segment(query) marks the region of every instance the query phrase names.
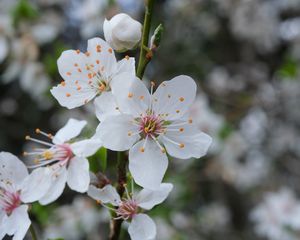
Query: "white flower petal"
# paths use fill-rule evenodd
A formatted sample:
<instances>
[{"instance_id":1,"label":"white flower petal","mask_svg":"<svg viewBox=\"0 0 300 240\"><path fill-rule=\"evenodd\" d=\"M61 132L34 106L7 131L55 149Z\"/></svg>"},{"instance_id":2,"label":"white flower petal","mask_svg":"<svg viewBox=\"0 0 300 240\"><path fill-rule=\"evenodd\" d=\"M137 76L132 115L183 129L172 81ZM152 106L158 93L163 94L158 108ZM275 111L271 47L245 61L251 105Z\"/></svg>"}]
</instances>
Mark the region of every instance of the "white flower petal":
<instances>
[{"instance_id":1,"label":"white flower petal","mask_svg":"<svg viewBox=\"0 0 300 240\"><path fill-rule=\"evenodd\" d=\"M168 164L168 159L166 154L162 152L156 143L152 140L148 140L145 146L145 140L141 140L132 147L129 152L129 169L136 183L141 186L148 189L155 190L159 188L167 168Z\"/></svg>"},{"instance_id":2,"label":"white flower petal","mask_svg":"<svg viewBox=\"0 0 300 240\"><path fill-rule=\"evenodd\" d=\"M120 197L115 188L111 185L107 185L100 189L92 185L90 185L88 191L88 196L89 196L94 199L102 202L103 203L110 203L115 206L117 206L119 205L121 201Z\"/></svg>"},{"instance_id":3,"label":"white flower petal","mask_svg":"<svg viewBox=\"0 0 300 240\"><path fill-rule=\"evenodd\" d=\"M99 120L99 121L103 121L107 116L112 115L116 115L120 114L116 101L111 91L109 92L103 92L100 96L96 98L94 102L96 115Z\"/></svg>"},{"instance_id":4,"label":"white flower petal","mask_svg":"<svg viewBox=\"0 0 300 240\"><path fill-rule=\"evenodd\" d=\"M121 112L131 114L136 117L140 117L140 113L141 114L145 113L150 106L150 94L144 83L133 75L127 72L120 74L114 78L111 84L112 88L112 92L116 99L117 103L120 108Z\"/></svg>"},{"instance_id":5,"label":"white flower petal","mask_svg":"<svg viewBox=\"0 0 300 240\"><path fill-rule=\"evenodd\" d=\"M8 181L19 187L23 180L25 178L28 176L28 172L26 167L22 161L12 154L7 152L0 152L0 181L2 182L6 182Z\"/></svg>"},{"instance_id":6,"label":"white flower petal","mask_svg":"<svg viewBox=\"0 0 300 240\"><path fill-rule=\"evenodd\" d=\"M90 182L89 169L89 164L87 159L85 158L74 156L70 161L68 169L68 173L67 182L69 187L73 190L83 193L87 191Z\"/></svg>"},{"instance_id":7,"label":"white flower petal","mask_svg":"<svg viewBox=\"0 0 300 240\"><path fill-rule=\"evenodd\" d=\"M196 94L197 87L195 82L190 76L181 75L176 77L169 81L165 81L159 85L153 96L153 109L156 114L168 114L167 120L179 119L184 115L194 101Z\"/></svg>"},{"instance_id":8,"label":"white flower petal","mask_svg":"<svg viewBox=\"0 0 300 240\"><path fill-rule=\"evenodd\" d=\"M7 234L10 235L14 235L13 240L23 240L30 226L31 222L28 215L28 206L26 205L22 205L15 209L9 217L5 219L5 229Z\"/></svg>"},{"instance_id":9,"label":"white flower petal","mask_svg":"<svg viewBox=\"0 0 300 240\"><path fill-rule=\"evenodd\" d=\"M65 167L61 167L56 170L57 171L52 172L51 186L50 187L48 191L39 201L40 204L42 205L46 205L56 200L63 192L67 179L67 171ZM51 167L54 169L58 167L59 166L56 164Z\"/></svg>"},{"instance_id":10,"label":"white flower petal","mask_svg":"<svg viewBox=\"0 0 300 240\"><path fill-rule=\"evenodd\" d=\"M188 124L183 125L180 127L171 127L173 131L168 131L158 139L165 145L167 151L171 156L182 159L186 159L194 157L195 158L199 158L203 156L207 153L208 149L212 142L212 138L208 135L204 133L199 130L192 124L186 123ZM177 128L179 129L176 131L173 130ZM174 122L175 125L178 122Z\"/></svg>"},{"instance_id":11,"label":"white flower petal","mask_svg":"<svg viewBox=\"0 0 300 240\"><path fill-rule=\"evenodd\" d=\"M156 226L154 222L148 215L144 214L137 214L137 215L133 217L132 221L129 226L128 231L132 240L153 240L156 236Z\"/></svg>"},{"instance_id":12,"label":"white flower petal","mask_svg":"<svg viewBox=\"0 0 300 240\"><path fill-rule=\"evenodd\" d=\"M98 139L96 139L90 138L92 139L88 139L76 142L71 144L70 146L73 152L76 156L83 157L88 157L92 155L102 146L102 142Z\"/></svg>"},{"instance_id":13,"label":"white flower petal","mask_svg":"<svg viewBox=\"0 0 300 240\"><path fill-rule=\"evenodd\" d=\"M116 151L124 151L129 149L139 138L139 134L136 134L139 130L137 126L133 125L132 122L134 120L132 116L124 114L119 114L121 115L111 116L107 117L104 121L100 123L95 136L96 137L98 136L102 141L105 148Z\"/></svg>"},{"instance_id":14,"label":"white flower petal","mask_svg":"<svg viewBox=\"0 0 300 240\"><path fill-rule=\"evenodd\" d=\"M138 206L144 209L148 210L152 209L155 205L157 205L161 203L166 199L173 188L173 185L169 183L162 183L157 190L152 191L154 190L145 189L141 190L136 196L135 198L138 203Z\"/></svg>"},{"instance_id":15,"label":"white flower petal","mask_svg":"<svg viewBox=\"0 0 300 240\"><path fill-rule=\"evenodd\" d=\"M82 52L78 52L74 50L65 50L58 59L57 62L58 70L63 79L69 83L77 81L81 83L87 80L87 77L89 72L86 68L86 65L89 64L89 57L83 53Z\"/></svg>"},{"instance_id":16,"label":"white flower petal","mask_svg":"<svg viewBox=\"0 0 300 240\"><path fill-rule=\"evenodd\" d=\"M64 127L59 130L56 134L53 139L53 143L57 144L61 144L79 135L80 133L87 123L85 120L81 121L74 119L71 118Z\"/></svg>"},{"instance_id":17,"label":"white flower petal","mask_svg":"<svg viewBox=\"0 0 300 240\"><path fill-rule=\"evenodd\" d=\"M116 72L117 68L117 63L114 52L107 42L100 38L93 38L88 40L88 45L87 50L90 54L89 58L91 59L92 63L98 67L98 69L102 69L104 70L100 73L106 76L112 76L112 73ZM97 64L96 65L97 60L101 63Z\"/></svg>"},{"instance_id":18,"label":"white flower petal","mask_svg":"<svg viewBox=\"0 0 300 240\"><path fill-rule=\"evenodd\" d=\"M126 72L132 74L130 75L134 76L136 75L135 62L135 58L131 57L125 57L117 63L117 73L122 73Z\"/></svg>"},{"instance_id":19,"label":"white flower petal","mask_svg":"<svg viewBox=\"0 0 300 240\"><path fill-rule=\"evenodd\" d=\"M22 202L27 203L37 201L41 199L48 191L51 186L52 182L52 177L51 170L47 167L43 167L35 169L29 176L25 178L25 179L22 184L21 191L21 198Z\"/></svg>"},{"instance_id":20,"label":"white flower petal","mask_svg":"<svg viewBox=\"0 0 300 240\"><path fill-rule=\"evenodd\" d=\"M88 84L88 80L86 80L87 76L84 80L77 84L76 85L76 81L69 81L63 82L54 87L50 90L51 94L54 96L61 106L67 107L68 109L72 109L83 105L87 103L94 98L97 94L97 90L93 88Z\"/></svg>"}]
</instances>

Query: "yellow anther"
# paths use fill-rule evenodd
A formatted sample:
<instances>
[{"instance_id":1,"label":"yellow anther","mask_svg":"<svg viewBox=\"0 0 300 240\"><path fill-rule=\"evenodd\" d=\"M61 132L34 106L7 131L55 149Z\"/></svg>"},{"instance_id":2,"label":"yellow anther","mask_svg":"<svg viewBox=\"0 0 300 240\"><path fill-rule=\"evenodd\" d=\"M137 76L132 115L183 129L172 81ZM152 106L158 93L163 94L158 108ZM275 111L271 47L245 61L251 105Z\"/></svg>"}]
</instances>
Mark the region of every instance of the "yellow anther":
<instances>
[{"instance_id":1,"label":"yellow anther","mask_svg":"<svg viewBox=\"0 0 300 240\"><path fill-rule=\"evenodd\" d=\"M184 131L184 128L180 128L179 131L182 132Z\"/></svg>"},{"instance_id":2,"label":"yellow anther","mask_svg":"<svg viewBox=\"0 0 300 240\"><path fill-rule=\"evenodd\" d=\"M28 134L25 138L25 140L30 140L30 136Z\"/></svg>"},{"instance_id":3,"label":"yellow anther","mask_svg":"<svg viewBox=\"0 0 300 240\"><path fill-rule=\"evenodd\" d=\"M113 51L112 48L109 48L108 51L110 53L114 52Z\"/></svg>"},{"instance_id":4,"label":"yellow anther","mask_svg":"<svg viewBox=\"0 0 300 240\"><path fill-rule=\"evenodd\" d=\"M35 132L38 134L41 132L39 128L36 128Z\"/></svg>"},{"instance_id":5,"label":"yellow anther","mask_svg":"<svg viewBox=\"0 0 300 240\"><path fill-rule=\"evenodd\" d=\"M126 60L129 60L129 56L127 54L125 57Z\"/></svg>"},{"instance_id":6,"label":"yellow anther","mask_svg":"<svg viewBox=\"0 0 300 240\"><path fill-rule=\"evenodd\" d=\"M139 98L140 100L144 100L144 96L140 96Z\"/></svg>"},{"instance_id":7,"label":"yellow anther","mask_svg":"<svg viewBox=\"0 0 300 240\"><path fill-rule=\"evenodd\" d=\"M77 71L81 73L82 71L80 68L76 69L79 70Z\"/></svg>"},{"instance_id":8,"label":"yellow anther","mask_svg":"<svg viewBox=\"0 0 300 240\"><path fill-rule=\"evenodd\" d=\"M50 132L48 135L48 138L53 139L53 136Z\"/></svg>"},{"instance_id":9,"label":"yellow anther","mask_svg":"<svg viewBox=\"0 0 300 240\"><path fill-rule=\"evenodd\" d=\"M96 63L99 64L101 62L98 60L96 60Z\"/></svg>"},{"instance_id":10,"label":"yellow anther","mask_svg":"<svg viewBox=\"0 0 300 240\"><path fill-rule=\"evenodd\" d=\"M179 113L180 111L181 110L176 110L176 113Z\"/></svg>"},{"instance_id":11,"label":"yellow anther","mask_svg":"<svg viewBox=\"0 0 300 240\"><path fill-rule=\"evenodd\" d=\"M133 97L133 93L128 93L128 98L132 98Z\"/></svg>"},{"instance_id":12,"label":"yellow anther","mask_svg":"<svg viewBox=\"0 0 300 240\"><path fill-rule=\"evenodd\" d=\"M90 55L90 54L87 50L87 52L85 52L85 54L88 58Z\"/></svg>"},{"instance_id":13,"label":"yellow anther","mask_svg":"<svg viewBox=\"0 0 300 240\"><path fill-rule=\"evenodd\" d=\"M180 148L184 148L185 145L182 143L180 143L179 146Z\"/></svg>"},{"instance_id":14,"label":"yellow anther","mask_svg":"<svg viewBox=\"0 0 300 240\"><path fill-rule=\"evenodd\" d=\"M70 93L66 93L66 97L70 97L72 95Z\"/></svg>"},{"instance_id":15,"label":"yellow anther","mask_svg":"<svg viewBox=\"0 0 300 240\"><path fill-rule=\"evenodd\" d=\"M80 52L80 50L76 50L76 53L79 54Z\"/></svg>"},{"instance_id":16,"label":"yellow anther","mask_svg":"<svg viewBox=\"0 0 300 240\"><path fill-rule=\"evenodd\" d=\"M183 102L185 100L184 97L180 97L179 100L179 101Z\"/></svg>"},{"instance_id":17,"label":"yellow anther","mask_svg":"<svg viewBox=\"0 0 300 240\"><path fill-rule=\"evenodd\" d=\"M144 147L141 147L140 149L140 153L141 151L142 153L145 151Z\"/></svg>"},{"instance_id":18,"label":"yellow anther","mask_svg":"<svg viewBox=\"0 0 300 240\"><path fill-rule=\"evenodd\" d=\"M191 123L189 124L193 123L193 121L191 117L188 121L188 123Z\"/></svg>"},{"instance_id":19,"label":"yellow anther","mask_svg":"<svg viewBox=\"0 0 300 240\"><path fill-rule=\"evenodd\" d=\"M61 84L61 86L65 86L66 85L65 81L62 81Z\"/></svg>"},{"instance_id":20,"label":"yellow anther","mask_svg":"<svg viewBox=\"0 0 300 240\"><path fill-rule=\"evenodd\" d=\"M52 152L47 150L48 151L43 152L42 155L46 160L49 160L53 158L53 153Z\"/></svg>"},{"instance_id":21,"label":"yellow anther","mask_svg":"<svg viewBox=\"0 0 300 240\"><path fill-rule=\"evenodd\" d=\"M155 86L155 82L153 81L151 81L151 86L154 87Z\"/></svg>"},{"instance_id":22,"label":"yellow anther","mask_svg":"<svg viewBox=\"0 0 300 240\"><path fill-rule=\"evenodd\" d=\"M166 152L165 148L163 148L161 149L162 153L166 153Z\"/></svg>"},{"instance_id":23,"label":"yellow anther","mask_svg":"<svg viewBox=\"0 0 300 240\"><path fill-rule=\"evenodd\" d=\"M71 76L71 72L69 72L65 73L69 76Z\"/></svg>"},{"instance_id":24,"label":"yellow anther","mask_svg":"<svg viewBox=\"0 0 300 240\"><path fill-rule=\"evenodd\" d=\"M132 132L129 131L128 134L128 136L132 136Z\"/></svg>"},{"instance_id":25,"label":"yellow anther","mask_svg":"<svg viewBox=\"0 0 300 240\"><path fill-rule=\"evenodd\" d=\"M76 63L73 65L76 67L78 67L78 64Z\"/></svg>"},{"instance_id":26,"label":"yellow anther","mask_svg":"<svg viewBox=\"0 0 300 240\"><path fill-rule=\"evenodd\" d=\"M28 154L28 153L24 151L23 154L23 156L27 156Z\"/></svg>"}]
</instances>

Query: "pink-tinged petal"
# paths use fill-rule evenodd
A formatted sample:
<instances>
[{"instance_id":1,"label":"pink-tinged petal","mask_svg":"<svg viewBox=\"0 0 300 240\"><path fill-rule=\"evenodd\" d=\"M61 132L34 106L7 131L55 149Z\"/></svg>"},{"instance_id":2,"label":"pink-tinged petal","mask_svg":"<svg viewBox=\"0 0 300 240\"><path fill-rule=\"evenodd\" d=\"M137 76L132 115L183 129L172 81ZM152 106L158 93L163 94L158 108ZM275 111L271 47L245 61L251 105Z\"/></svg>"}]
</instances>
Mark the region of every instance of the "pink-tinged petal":
<instances>
[{"instance_id":1,"label":"pink-tinged petal","mask_svg":"<svg viewBox=\"0 0 300 240\"><path fill-rule=\"evenodd\" d=\"M73 152L76 156L83 157L88 157L92 155L102 146L102 142L98 139L96 139L90 138L92 139L88 139L76 142L71 144L70 146Z\"/></svg>"},{"instance_id":2,"label":"pink-tinged petal","mask_svg":"<svg viewBox=\"0 0 300 240\"><path fill-rule=\"evenodd\" d=\"M59 164L56 164L51 167L53 172L52 171L51 185L48 191L39 201L40 204L42 205L46 205L58 199L63 192L64 189L66 184L67 178L67 171L65 167L60 167Z\"/></svg>"},{"instance_id":3,"label":"pink-tinged petal","mask_svg":"<svg viewBox=\"0 0 300 240\"><path fill-rule=\"evenodd\" d=\"M152 209L155 205L157 205L161 203L167 198L169 194L172 190L173 189L173 185L169 183L162 183L157 190L153 190L145 189L142 190L134 197L138 203L138 206L144 209L148 210Z\"/></svg>"},{"instance_id":4,"label":"pink-tinged petal","mask_svg":"<svg viewBox=\"0 0 300 240\"><path fill-rule=\"evenodd\" d=\"M117 70L117 63L113 49L109 46L107 42L100 38L93 38L89 40L88 39L88 44L87 51L90 55L89 57L94 64L96 69L99 69L104 76L112 76Z\"/></svg>"},{"instance_id":5,"label":"pink-tinged petal","mask_svg":"<svg viewBox=\"0 0 300 240\"><path fill-rule=\"evenodd\" d=\"M180 126L176 126L176 124L180 124L180 121L174 121L174 127L172 127L172 124L168 127L166 133L161 136L159 140L163 143L167 151L171 156L182 159L186 159L194 157L195 158L200 158L206 154L212 142L212 138L208 135L202 132L196 127L192 124L188 123Z\"/></svg>"},{"instance_id":6,"label":"pink-tinged petal","mask_svg":"<svg viewBox=\"0 0 300 240\"><path fill-rule=\"evenodd\" d=\"M121 112L131 114L136 117L140 117L140 115L145 113L150 106L150 96L149 92L144 83L133 75L127 72L125 72L116 76L113 80L111 84L112 90L113 95L114 95L118 105L120 108Z\"/></svg>"},{"instance_id":7,"label":"pink-tinged petal","mask_svg":"<svg viewBox=\"0 0 300 240\"><path fill-rule=\"evenodd\" d=\"M155 190L159 188L167 168L168 164L168 159L166 153L164 153L154 141L148 139L145 145L145 140L140 141L131 148L129 152L129 169L136 183L141 186L148 189Z\"/></svg>"},{"instance_id":8,"label":"pink-tinged petal","mask_svg":"<svg viewBox=\"0 0 300 240\"><path fill-rule=\"evenodd\" d=\"M26 177L22 184L21 191L21 198L22 202L27 203L28 203L40 200L42 197L46 195L52 183L52 171L47 167L42 167L34 170L31 174Z\"/></svg>"},{"instance_id":9,"label":"pink-tinged petal","mask_svg":"<svg viewBox=\"0 0 300 240\"><path fill-rule=\"evenodd\" d=\"M59 130L56 134L53 139L53 143L57 144L61 144L79 135L87 123L86 121L82 120L82 121L74 119L70 118L72 119L69 119L65 126Z\"/></svg>"},{"instance_id":10,"label":"pink-tinged petal","mask_svg":"<svg viewBox=\"0 0 300 240\"><path fill-rule=\"evenodd\" d=\"M153 96L153 109L156 114L162 114L166 116L165 119L170 120L178 119L182 117L187 111L193 102L195 98L196 94L197 86L194 80L188 76L182 75L176 77L169 81L165 81L159 85Z\"/></svg>"},{"instance_id":11,"label":"pink-tinged petal","mask_svg":"<svg viewBox=\"0 0 300 240\"><path fill-rule=\"evenodd\" d=\"M124 114L119 115L106 117L104 121L99 124L95 137L99 137L102 142L104 147L114 151L123 151L127 150L140 138L139 133L138 135L139 130L138 126L134 125L133 122L134 120L132 116Z\"/></svg>"},{"instance_id":12,"label":"pink-tinged petal","mask_svg":"<svg viewBox=\"0 0 300 240\"><path fill-rule=\"evenodd\" d=\"M98 201L100 201L105 204L106 203L110 203L115 206L117 206L119 205L121 201L120 197L115 188L111 185L107 185L100 189L92 185L90 185L88 191L88 196Z\"/></svg>"},{"instance_id":13,"label":"pink-tinged petal","mask_svg":"<svg viewBox=\"0 0 300 240\"><path fill-rule=\"evenodd\" d=\"M67 181L68 185L72 190L83 193L87 191L90 181L89 168L89 164L87 159L85 158L74 156L70 161L68 168L68 174Z\"/></svg>"},{"instance_id":14,"label":"pink-tinged petal","mask_svg":"<svg viewBox=\"0 0 300 240\"><path fill-rule=\"evenodd\" d=\"M51 93L59 103L60 105L69 109L72 109L83 105L87 103L93 99L97 94L97 89L88 84L88 80L80 81L82 82L75 80L77 81L66 81L59 84L55 87L53 87L50 91Z\"/></svg>"},{"instance_id":15,"label":"pink-tinged petal","mask_svg":"<svg viewBox=\"0 0 300 240\"><path fill-rule=\"evenodd\" d=\"M2 182L6 182L8 181L19 187L23 180L28 176L28 172L26 167L22 161L12 154L7 152L0 152L0 181Z\"/></svg>"},{"instance_id":16,"label":"pink-tinged petal","mask_svg":"<svg viewBox=\"0 0 300 240\"><path fill-rule=\"evenodd\" d=\"M129 226L128 231L132 240L151 240L155 239L156 235L156 226L154 222L148 215L144 214L137 214L137 215L133 217L132 221Z\"/></svg>"},{"instance_id":17,"label":"pink-tinged petal","mask_svg":"<svg viewBox=\"0 0 300 240\"><path fill-rule=\"evenodd\" d=\"M120 111L115 99L111 91L109 92L103 92L100 96L96 98L94 102L96 115L99 120L99 121L103 121L106 117L112 115L116 115L120 114Z\"/></svg>"},{"instance_id":18,"label":"pink-tinged petal","mask_svg":"<svg viewBox=\"0 0 300 240\"><path fill-rule=\"evenodd\" d=\"M8 235L14 235L12 240L23 240L30 226L31 222L28 215L28 206L26 205L21 205L13 211L11 215L5 219L4 226L5 224L4 229Z\"/></svg>"},{"instance_id":19,"label":"pink-tinged petal","mask_svg":"<svg viewBox=\"0 0 300 240\"><path fill-rule=\"evenodd\" d=\"M126 72L134 76L136 75L135 62L135 58L131 57L125 57L117 63L117 74L123 73Z\"/></svg>"}]
</instances>

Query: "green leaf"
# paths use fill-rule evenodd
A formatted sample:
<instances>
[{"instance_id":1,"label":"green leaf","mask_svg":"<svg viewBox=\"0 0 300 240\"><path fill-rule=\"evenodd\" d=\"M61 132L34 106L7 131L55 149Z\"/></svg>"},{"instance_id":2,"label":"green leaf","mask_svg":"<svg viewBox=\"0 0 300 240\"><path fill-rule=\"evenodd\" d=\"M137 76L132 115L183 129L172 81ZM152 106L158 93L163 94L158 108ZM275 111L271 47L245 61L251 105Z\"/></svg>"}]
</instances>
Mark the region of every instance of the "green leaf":
<instances>
[{"instance_id":1,"label":"green leaf","mask_svg":"<svg viewBox=\"0 0 300 240\"><path fill-rule=\"evenodd\" d=\"M298 73L298 62L294 59L290 57L286 57L286 58L283 63L280 67L277 73L278 73L279 76L284 79L295 79L297 77Z\"/></svg>"},{"instance_id":2,"label":"green leaf","mask_svg":"<svg viewBox=\"0 0 300 240\"><path fill-rule=\"evenodd\" d=\"M19 0L14 9L12 10L11 15L12 13L13 24L15 27L23 20L33 20L37 18L38 14L38 10L27 0Z\"/></svg>"},{"instance_id":3,"label":"green leaf","mask_svg":"<svg viewBox=\"0 0 300 240\"><path fill-rule=\"evenodd\" d=\"M56 238L54 239L52 238L47 240L65 240L62 238Z\"/></svg>"},{"instance_id":4,"label":"green leaf","mask_svg":"<svg viewBox=\"0 0 300 240\"><path fill-rule=\"evenodd\" d=\"M234 129L229 123L225 123L219 131L218 136L219 134L220 139L224 140L232 133Z\"/></svg>"},{"instance_id":5,"label":"green leaf","mask_svg":"<svg viewBox=\"0 0 300 240\"><path fill-rule=\"evenodd\" d=\"M102 147L92 156L88 158L89 160L90 166L90 170L95 173L100 171L104 172L106 170L107 164L107 149L103 147Z\"/></svg>"}]
</instances>

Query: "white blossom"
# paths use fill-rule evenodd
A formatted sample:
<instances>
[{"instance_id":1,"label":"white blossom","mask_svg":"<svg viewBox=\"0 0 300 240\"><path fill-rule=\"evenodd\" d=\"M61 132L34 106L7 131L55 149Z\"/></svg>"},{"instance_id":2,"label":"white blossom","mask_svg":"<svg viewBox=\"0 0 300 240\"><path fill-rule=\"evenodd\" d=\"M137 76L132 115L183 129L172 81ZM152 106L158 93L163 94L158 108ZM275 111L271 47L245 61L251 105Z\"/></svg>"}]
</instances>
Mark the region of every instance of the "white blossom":
<instances>
[{"instance_id":1,"label":"white blossom","mask_svg":"<svg viewBox=\"0 0 300 240\"><path fill-rule=\"evenodd\" d=\"M252 211L250 217L255 223L255 230L260 236L264 236L271 240L294 240L299 239L300 223L300 204L299 200L295 198L294 193L290 190L286 188L282 188L279 192L272 193L268 193L264 196L264 200Z\"/></svg>"},{"instance_id":2,"label":"white blossom","mask_svg":"<svg viewBox=\"0 0 300 240\"><path fill-rule=\"evenodd\" d=\"M28 215L28 205L22 203L34 202L42 195L33 189L28 188L26 185L26 180L29 176L26 166L15 156L7 152L0 152L0 239L3 239L6 234L10 235L10 236L14 235L13 240L22 240L25 236L30 226L31 222Z\"/></svg>"},{"instance_id":3,"label":"white blossom","mask_svg":"<svg viewBox=\"0 0 300 240\"><path fill-rule=\"evenodd\" d=\"M116 84L114 95L120 112L111 116L107 116L100 124L97 129L96 136L100 138L106 148L116 151L124 151L129 149L129 169L136 183L143 187L155 190L158 186L159 188L168 165L168 160L166 152L172 156L180 159L199 158L205 155L211 143L211 137L202 132L193 124L193 120L186 116L189 108L193 102L196 94L196 85L193 79L183 75L162 83L153 95L153 84L151 90L151 95L143 83L137 79L129 85L121 84ZM124 76L119 79L119 82L123 80Z\"/></svg>"},{"instance_id":4,"label":"white blossom","mask_svg":"<svg viewBox=\"0 0 300 240\"><path fill-rule=\"evenodd\" d=\"M107 207L105 204L111 204L119 208L110 210L116 211L117 219L121 219L130 221L128 231L132 240L151 240L155 238L156 234L156 227L154 221L147 215L141 212L141 210L150 210L156 205L160 204L166 199L173 188L173 185L169 183L162 183L157 190L154 191L146 189L142 189L139 193L133 193L132 198L129 194L127 188L126 191L127 195L125 198L121 199L115 188L111 185L107 185L100 189L95 187L91 185L89 188L88 193L89 196L98 201Z\"/></svg>"},{"instance_id":5,"label":"white blossom","mask_svg":"<svg viewBox=\"0 0 300 240\"><path fill-rule=\"evenodd\" d=\"M101 147L101 143L99 140L91 139L74 142L69 142L70 140L79 135L82 129L88 123L85 121L79 121L71 118L64 127L57 132L55 136L53 136L44 132L39 129L36 129L36 133L44 135L52 140L52 143L43 141L27 136L26 139L44 145L44 148L37 148L32 152L24 152L24 156L34 156L33 165L29 166L31 168L36 168L32 173L30 178L28 180L28 187L44 193L43 197L39 199L39 202L44 205L54 201L63 193L66 182L71 189L82 193L87 191L90 182L89 169L89 164L86 157L90 156L96 152Z\"/></svg>"},{"instance_id":6,"label":"white blossom","mask_svg":"<svg viewBox=\"0 0 300 240\"><path fill-rule=\"evenodd\" d=\"M125 57L122 61L117 62L112 48L103 40L99 38L94 38L89 40L88 41L87 52L83 53L78 50L68 50L63 52L57 62L59 72L65 81L62 82L57 86L51 89L51 93L58 101L61 105L70 109L81 106L98 96L100 101L110 95L114 87L115 79L122 73L128 73L128 76L135 76L135 63L134 58ZM127 79L123 79L125 82Z\"/></svg>"}]
</instances>

